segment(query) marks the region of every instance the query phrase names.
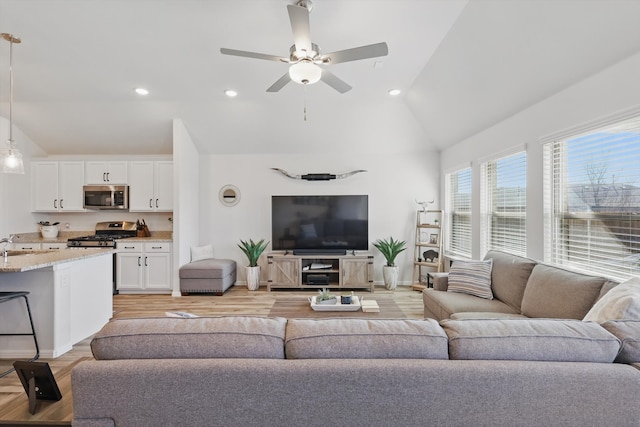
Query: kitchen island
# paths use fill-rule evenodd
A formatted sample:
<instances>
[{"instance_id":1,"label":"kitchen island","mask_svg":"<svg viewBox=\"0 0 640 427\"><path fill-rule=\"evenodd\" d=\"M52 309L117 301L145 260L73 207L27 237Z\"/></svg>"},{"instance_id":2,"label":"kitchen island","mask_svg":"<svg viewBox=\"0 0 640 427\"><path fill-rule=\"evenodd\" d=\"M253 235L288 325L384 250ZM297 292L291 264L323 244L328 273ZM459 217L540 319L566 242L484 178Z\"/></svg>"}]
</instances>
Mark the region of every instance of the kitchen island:
<instances>
[{"instance_id":1,"label":"kitchen island","mask_svg":"<svg viewBox=\"0 0 640 427\"><path fill-rule=\"evenodd\" d=\"M97 332L112 317L113 261L114 249L66 249L54 251L35 251L20 255L10 255L6 261L0 257L0 291L27 291L40 350L41 357L50 358L58 357L71 349L73 345ZM22 298L0 305L0 332L6 333L30 331L25 304ZM0 358L19 359L31 357L34 353L33 339L29 336L0 336Z\"/></svg>"}]
</instances>

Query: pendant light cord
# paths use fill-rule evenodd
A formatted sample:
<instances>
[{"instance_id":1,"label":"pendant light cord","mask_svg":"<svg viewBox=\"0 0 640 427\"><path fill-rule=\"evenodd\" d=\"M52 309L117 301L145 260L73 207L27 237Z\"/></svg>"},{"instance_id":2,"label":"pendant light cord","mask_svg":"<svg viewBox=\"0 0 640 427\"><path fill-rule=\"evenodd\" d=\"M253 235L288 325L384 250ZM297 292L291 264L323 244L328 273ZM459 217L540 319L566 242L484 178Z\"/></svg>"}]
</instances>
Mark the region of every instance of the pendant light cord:
<instances>
[{"instance_id":1,"label":"pendant light cord","mask_svg":"<svg viewBox=\"0 0 640 427\"><path fill-rule=\"evenodd\" d=\"M10 89L10 93L9 116L9 143L12 149L14 144L12 134L12 120L13 98L13 73L12 62L13 40L13 36L10 36L10 54L9 58L10 60L9 67Z\"/></svg>"},{"instance_id":2,"label":"pendant light cord","mask_svg":"<svg viewBox=\"0 0 640 427\"><path fill-rule=\"evenodd\" d=\"M14 43L21 43L21 39L13 36L12 34L6 33L2 33L2 38L10 42L9 67L9 80L10 85L9 89L10 91L9 102L9 138L8 143L10 146L10 148L14 148L14 144L12 131L13 125L12 117L13 103L13 88L14 84L12 59L13 57L13 47Z\"/></svg>"}]
</instances>

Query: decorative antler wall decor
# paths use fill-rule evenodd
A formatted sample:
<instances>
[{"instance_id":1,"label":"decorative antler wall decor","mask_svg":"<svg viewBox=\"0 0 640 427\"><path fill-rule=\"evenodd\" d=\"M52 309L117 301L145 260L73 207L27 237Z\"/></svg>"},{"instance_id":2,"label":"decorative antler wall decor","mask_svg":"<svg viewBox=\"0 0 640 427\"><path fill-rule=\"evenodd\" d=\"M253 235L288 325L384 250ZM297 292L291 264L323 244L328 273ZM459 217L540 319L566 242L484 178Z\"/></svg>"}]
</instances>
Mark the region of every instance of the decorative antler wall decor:
<instances>
[{"instance_id":1,"label":"decorative antler wall decor","mask_svg":"<svg viewBox=\"0 0 640 427\"><path fill-rule=\"evenodd\" d=\"M355 174L368 171L364 170L356 170L349 172L341 174L317 173L312 173L301 175L292 174L282 169L278 168L271 168L271 169L279 172L285 176L292 179L314 181L326 181L334 179L343 179L351 176Z\"/></svg>"}]
</instances>

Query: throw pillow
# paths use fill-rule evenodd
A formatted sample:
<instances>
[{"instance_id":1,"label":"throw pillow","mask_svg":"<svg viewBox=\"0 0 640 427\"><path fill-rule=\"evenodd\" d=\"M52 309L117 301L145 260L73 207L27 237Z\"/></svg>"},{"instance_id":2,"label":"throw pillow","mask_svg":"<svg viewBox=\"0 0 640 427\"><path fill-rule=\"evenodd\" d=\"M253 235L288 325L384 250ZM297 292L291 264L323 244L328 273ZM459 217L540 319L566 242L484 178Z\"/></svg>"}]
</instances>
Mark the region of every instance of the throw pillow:
<instances>
[{"instance_id":1,"label":"throw pillow","mask_svg":"<svg viewBox=\"0 0 640 427\"><path fill-rule=\"evenodd\" d=\"M191 262L206 259L210 259L214 258L213 252L213 248L211 244L203 246L191 247Z\"/></svg>"},{"instance_id":2,"label":"throw pillow","mask_svg":"<svg viewBox=\"0 0 640 427\"><path fill-rule=\"evenodd\" d=\"M583 320L588 321L594 321L600 323L610 320L640 320L640 278L634 277L608 291L601 299L594 304L592 308L588 311Z\"/></svg>"},{"instance_id":3,"label":"throw pillow","mask_svg":"<svg viewBox=\"0 0 640 427\"><path fill-rule=\"evenodd\" d=\"M490 259L482 261L454 261L450 269L448 279L448 291L464 293L487 299L493 299L493 294L491 288L491 275L493 260Z\"/></svg>"}]
</instances>

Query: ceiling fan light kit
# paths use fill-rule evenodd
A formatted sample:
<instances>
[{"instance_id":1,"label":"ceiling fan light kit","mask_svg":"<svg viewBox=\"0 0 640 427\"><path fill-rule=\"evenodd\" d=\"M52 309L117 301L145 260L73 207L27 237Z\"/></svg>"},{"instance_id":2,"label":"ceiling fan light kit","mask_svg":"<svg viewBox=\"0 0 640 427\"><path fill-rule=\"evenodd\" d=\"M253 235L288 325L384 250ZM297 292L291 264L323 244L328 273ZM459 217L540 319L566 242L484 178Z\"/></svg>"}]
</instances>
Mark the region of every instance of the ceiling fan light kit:
<instances>
[{"instance_id":1,"label":"ceiling fan light kit","mask_svg":"<svg viewBox=\"0 0 640 427\"><path fill-rule=\"evenodd\" d=\"M20 152L16 147L15 141L13 140L12 131L13 125L12 121L13 99L13 78L12 57L13 43L21 43L21 40L11 34L5 33L1 33L2 37L10 43L9 69L10 83L9 121L9 137L7 141L7 148L3 150L0 155L0 173L24 174L24 167L22 154Z\"/></svg>"},{"instance_id":2,"label":"ceiling fan light kit","mask_svg":"<svg viewBox=\"0 0 640 427\"><path fill-rule=\"evenodd\" d=\"M289 69L289 77L295 82L299 84L313 84L319 81L322 75L322 71L319 67L308 61L302 61L292 65Z\"/></svg>"}]
</instances>

